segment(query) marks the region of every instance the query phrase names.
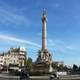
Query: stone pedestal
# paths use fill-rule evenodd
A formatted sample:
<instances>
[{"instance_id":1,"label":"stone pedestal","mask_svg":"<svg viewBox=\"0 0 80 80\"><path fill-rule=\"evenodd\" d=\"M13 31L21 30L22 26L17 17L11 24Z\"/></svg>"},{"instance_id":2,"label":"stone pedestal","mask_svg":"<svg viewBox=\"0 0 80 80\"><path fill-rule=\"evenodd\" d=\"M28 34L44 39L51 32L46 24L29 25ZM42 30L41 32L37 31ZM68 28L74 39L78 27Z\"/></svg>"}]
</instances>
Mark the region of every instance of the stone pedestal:
<instances>
[{"instance_id":1,"label":"stone pedestal","mask_svg":"<svg viewBox=\"0 0 80 80\"><path fill-rule=\"evenodd\" d=\"M35 62L33 65L33 70L34 72L45 73L45 74L48 73L52 72L53 70L52 66L50 65L52 64L42 63L44 62L40 63L37 64Z\"/></svg>"},{"instance_id":2,"label":"stone pedestal","mask_svg":"<svg viewBox=\"0 0 80 80\"><path fill-rule=\"evenodd\" d=\"M50 64L51 62L51 58L52 60L50 52L49 53L48 49L43 49L45 50L39 50L38 55L38 59L37 57L36 63L45 63Z\"/></svg>"},{"instance_id":3,"label":"stone pedestal","mask_svg":"<svg viewBox=\"0 0 80 80\"><path fill-rule=\"evenodd\" d=\"M39 53L38 57L36 61L33 65L33 71L37 73L37 72L42 73L46 73L44 74L52 72L53 70L52 66L51 55L47 49L43 50L45 51L40 51L40 49L38 53Z\"/></svg>"}]
</instances>

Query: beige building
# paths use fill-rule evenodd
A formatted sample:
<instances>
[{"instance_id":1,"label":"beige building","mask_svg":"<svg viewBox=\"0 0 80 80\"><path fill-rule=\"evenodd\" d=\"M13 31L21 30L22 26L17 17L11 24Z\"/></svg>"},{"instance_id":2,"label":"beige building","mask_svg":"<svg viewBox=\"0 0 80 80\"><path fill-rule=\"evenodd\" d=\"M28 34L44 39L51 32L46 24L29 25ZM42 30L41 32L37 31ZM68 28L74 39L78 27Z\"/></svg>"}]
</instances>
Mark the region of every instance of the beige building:
<instances>
[{"instance_id":1,"label":"beige building","mask_svg":"<svg viewBox=\"0 0 80 80\"><path fill-rule=\"evenodd\" d=\"M64 62L62 61L55 61L52 63L58 65L56 66L64 65Z\"/></svg>"},{"instance_id":2,"label":"beige building","mask_svg":"<svg viewBox=\"0 0 80 80\"><path fill-rule=\"evenodd\" d=\"M0 54L0 66L4 65L4 55L2 54Z\"/></svg>"},{"instance_id":3,"label":"beige building","mask_svg":"<svg viewBox=\"0 0 80 80\"><path fill-rule=\"evenodd\" d=\"M25 66L25 61L26 55L26 51L24 47L21 47L17 48L9 48L11 49L7 52L0 55L0 65L6 66L13 65L18 65L19 67L24 66Z\"/></svg>"}]
</instances>

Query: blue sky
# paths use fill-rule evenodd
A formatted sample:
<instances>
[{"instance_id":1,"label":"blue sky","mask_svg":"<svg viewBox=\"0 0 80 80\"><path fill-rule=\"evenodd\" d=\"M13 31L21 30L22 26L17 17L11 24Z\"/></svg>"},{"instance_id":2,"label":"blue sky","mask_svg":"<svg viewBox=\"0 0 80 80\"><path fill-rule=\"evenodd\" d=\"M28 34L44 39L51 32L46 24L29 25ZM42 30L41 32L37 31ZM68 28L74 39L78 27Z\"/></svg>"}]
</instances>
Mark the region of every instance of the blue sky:
<instances>
[{"instance_id":1,"label":"blue sky","mask_svg":"<svg viewBox=\"0 0 80 80\"><path fill-rule=\"evenodd\" d=\"M76 64L80 65L80 0L0 0L0 52L7 51L8 51L10 47L15 47L22 46L26 47L27 52L28 56L29 57L30 57L35 61L37 57L38 53L37 53L41 46L41 37L42 21L41 22L42 15L42 11L44 7L47 11L47 20L48 18L47 25L47 44L48 42L47 46L53 57L52 56L53 61L64 61L65 64L71 64L69 65Z\"/></svg>"}]
</instances>

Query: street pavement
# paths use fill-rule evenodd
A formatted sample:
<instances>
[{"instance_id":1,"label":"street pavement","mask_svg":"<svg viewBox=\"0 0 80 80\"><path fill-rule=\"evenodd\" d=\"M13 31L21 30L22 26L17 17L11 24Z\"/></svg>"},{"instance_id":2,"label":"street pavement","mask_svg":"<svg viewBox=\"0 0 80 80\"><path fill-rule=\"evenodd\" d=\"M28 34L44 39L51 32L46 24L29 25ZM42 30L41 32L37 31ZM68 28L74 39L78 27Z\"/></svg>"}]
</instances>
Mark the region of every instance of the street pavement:
<instances>
[{"instance_id":1,"label":"street pavement","mask_svg":"<svg viewBox=\"0 0 80 80\"><path fill-rule=\"evenodd\" d=\"M51 79L52 80L80 80L80 75L68 75L66 76L59 76L59 78ZM12 76L1 74L0 75L0 80L20 80L20 77L18 76ZM50 80L50 76L30 76L30 79L33 80Z\"/></svg>"},{"instance_id":2,"label":"street pavement","mask_svg":"<svg viewBox=\"0 0 80 80\"><path fill-rule=\"evenodd\" d=\"M2 74L0 74L0 80L20 80L20 76L14 76ZM49 80L49 76L30 76L30 79L33 80Z\"/></svg>"}]
</instances>

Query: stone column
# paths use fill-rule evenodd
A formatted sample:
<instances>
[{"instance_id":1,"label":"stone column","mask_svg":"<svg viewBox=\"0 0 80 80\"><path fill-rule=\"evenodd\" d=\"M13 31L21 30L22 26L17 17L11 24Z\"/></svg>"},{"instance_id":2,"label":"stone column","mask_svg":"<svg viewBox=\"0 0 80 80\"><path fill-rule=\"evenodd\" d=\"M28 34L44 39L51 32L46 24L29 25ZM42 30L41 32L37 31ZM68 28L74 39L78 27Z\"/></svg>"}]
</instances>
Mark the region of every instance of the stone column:
<instances>
[{"instance_id":1,"label":"stone column","mask_svg":"<svg viewBox=\"0 0 80 80\"><path fill-rule=\"evenodd\" d=\"M47 12L43 11L42 24L42 50L43 52L46 48L46 36L47 38L46 29L46 13Z\"/></svg>"}]
</instances>

